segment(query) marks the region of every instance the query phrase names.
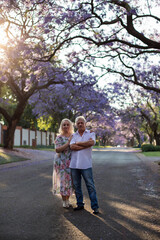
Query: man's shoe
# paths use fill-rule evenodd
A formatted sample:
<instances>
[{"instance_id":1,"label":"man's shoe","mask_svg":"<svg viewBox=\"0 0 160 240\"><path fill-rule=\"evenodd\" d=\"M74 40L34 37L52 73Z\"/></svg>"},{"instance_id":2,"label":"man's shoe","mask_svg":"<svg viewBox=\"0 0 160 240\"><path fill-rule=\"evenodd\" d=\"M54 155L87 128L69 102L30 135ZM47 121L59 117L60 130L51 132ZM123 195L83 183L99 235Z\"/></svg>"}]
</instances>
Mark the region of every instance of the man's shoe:
<instances>
[{"instance_id":1,"label":"man's shoe","mask_svg":"<svg viewBox=\"0 0 160 240\"><path fill-rule=\"evenodd\" d=\"M93 213L95 214L99 214L99 210L98 209L94 209Z\"/></svg>"},{"instance_id":2,"label":"man's shoe","mask_svg":"<svg viewBox=\"0 0 160 240\"><path fill-rule=\"evenodd\" d=\"M74 211L83 210L84 208L84 206L76 206L78 207L74 208Z\"/></svg>"}]
</instances>

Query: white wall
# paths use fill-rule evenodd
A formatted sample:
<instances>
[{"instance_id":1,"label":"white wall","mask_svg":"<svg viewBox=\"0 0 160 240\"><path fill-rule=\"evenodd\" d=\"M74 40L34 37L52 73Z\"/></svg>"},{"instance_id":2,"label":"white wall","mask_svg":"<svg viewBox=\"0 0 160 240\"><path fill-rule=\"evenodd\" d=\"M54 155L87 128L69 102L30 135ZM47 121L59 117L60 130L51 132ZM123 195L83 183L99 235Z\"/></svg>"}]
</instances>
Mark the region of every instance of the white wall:
<instances>
[{"instance_id":1,"label":"white wall","mask_svg":"<svg viewBox=\"0 0 160 240\"><path fill-rule=\"evenodd\" d=\"M46 132L42 132L42 145L46 145Z\"/></svg>"},{"instance_id":2,"label":"white wall","mask_svg":"<svg viewBox=\"0 0 160 240\"><path fill-rule=\"evenodd\" d=\"M55 137L55 133L51 132L52 138L52 144L54 144Z\"/></svg>"},{"instance_id":3,"label":"white wall","mask_svg":"<svg viewBox=\"0 0 160 240\"><path fill-rule=\"evenodd\" d=\"M21 145L20 140L21 136L20 135L20 129L16 129L15 131L14 138L14 145L16 146L20 146Z\"/></svg>"},{"instance_id":4,"label":"white wall","mask_svg":"<svg viewBox=\"0 0 160 240\"><path fill-rule=\"evenodd\" d=\"M47 145L49 145L49 136L51 133L52 137L52 142L51 144L55 143L54 142L55 137L55 133L51 132L45 132L37 131L37 145L42 145L46 146L46 135L47 137ZM30 132L30 146L32 146L32 139L36 139L36 132L32 130L22 128L22 145L29 145L29 130ZM21 131L20 129L16 129L15 131L14 138L14 146L20 146L21 142ZM3 131L1 123L0 126L0 145L3 141ZM42 143L41 140L41 133L42 135ZM1 138L2 135L2 140Z\"/></svg>"},{"instance_id":5,"label":"white wall","mask_svg":"<svg viewBox=\"0 0 160 240\"><path fill-rule=\"evenodd\" d=\"M35 131L31 130L30 131L30 146L32 146L32 139L36 139L36 136Z\"/></svg>"},{"instance_id":6,"label":"white wall","mask_svg":"<svg viewBox=\"0 0 160 240\"><path fill-rule=\"evenodd\" d=\"M22 145L29 145L28 141L29 137L28 134L29 136L29 130L27 129L22 129Z\"/></svg>"},{"instance_id":7,"label":"white wall","mask_svg":"<svg viewBox=\"0 0 160 240\"><path fill-rule=\"evenodd\" d=\"M47 131L46 133L47 135L47 147L49 144L49 140L50 132Z\"/></svg>"},{"instance_id":8,"label":"white wall","mask_svg":"<svg viewBox=\"0 0 160 240\"><path fill-rule=\"evenodd\" d=\"M41 145L41 132L39 131L37 131L37 145Z\"/></svg>"}]
</instances>

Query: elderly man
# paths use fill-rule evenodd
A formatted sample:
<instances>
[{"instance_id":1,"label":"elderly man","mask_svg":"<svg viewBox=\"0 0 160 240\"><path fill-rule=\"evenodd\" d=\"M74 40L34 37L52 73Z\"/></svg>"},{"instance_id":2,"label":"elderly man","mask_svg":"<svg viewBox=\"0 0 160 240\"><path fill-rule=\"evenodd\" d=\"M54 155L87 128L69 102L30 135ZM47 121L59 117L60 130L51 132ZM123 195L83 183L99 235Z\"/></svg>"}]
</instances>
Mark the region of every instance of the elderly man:
<instances>
[{"instance_id":1,"label":"elderly man","mask_svg":"<svg viewBox=\"0 0 160 240\"><path fill-rule=\"evenodd\" d=\"M75 123L78 130L76 133L74 133L70 143L70 147L72 151L70 165L74 188L75 188L75 192L77 201L77 207L73 209L76 210L80 210L84 209L83 196L81 185L81 177L83 176L89 195L91 203L91 207L93 210L94 215L99 213L98 208L99 208L96 193L92 172L92 148L91 148L95 143L95 133L86 130L86 121L84 117L80 116L76 118Z\"/></svg>"}]
</instances>

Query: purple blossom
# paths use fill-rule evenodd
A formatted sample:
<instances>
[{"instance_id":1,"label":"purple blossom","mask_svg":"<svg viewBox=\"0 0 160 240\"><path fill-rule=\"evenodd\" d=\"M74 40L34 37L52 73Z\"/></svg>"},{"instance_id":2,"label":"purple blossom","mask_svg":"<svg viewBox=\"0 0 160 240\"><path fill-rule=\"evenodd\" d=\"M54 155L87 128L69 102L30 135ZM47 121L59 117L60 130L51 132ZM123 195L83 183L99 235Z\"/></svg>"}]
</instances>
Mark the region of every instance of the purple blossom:
<instances>
[{"instance_id":1,"label":"purple blossom","mask_svg":"<svg viewBox=\"0 0 160 240\"><path fill-rule=\"evenodd\" d=\"M1 81L4 83L6 83L8 80L7 76L4 75L0 78L0 82Z\"/></svg>"},{"instance_id":2,"label":"purple blossom","mask_svg":"<svg viewBox=\"0 0 160 240\"><path fill-rule=\"evenodd\" d=\"M127 12L127 15L137 15L136 8L131 8L129 12Z\"/></svg>"},{"instance_id":3,"label":"purple blossom","mask_svg":"<svg viewBox=\"0 0 160 240\"><path fill-rule=\"evenodd\" d=\"M111 46L113 46L113 42L110 42L106 43L106 45Z\"/></svg>"},{"instance_id":4,"label":"purple blossom","mask_svg":"<svg viewBox=\"0 0 160 240\"><path fill-rule=\"evenodd\" d=\"M44 32L46 34L50 33L50 30L49 29L45 29Z\"/></svg>"},{"instance_id":5,"label":"purple blossom","mask_svg":"<svg viewBox=\"0 0 160 240\"><path fill-rule=\"evenodd\" d=\"M53 18L51 15L46 16L44 18L44 22L45 24L51 22Z\"/></svg>"},{"instance_id":6,"label":"purple blossom","mask_svg":"<svg viewBox=\"0 0 160 240\"><path fill-rule=\"evenodd\" d=\"M54 21L58 24L61 24L61 19L57 19Z\"/></svg>"}]
</instances>

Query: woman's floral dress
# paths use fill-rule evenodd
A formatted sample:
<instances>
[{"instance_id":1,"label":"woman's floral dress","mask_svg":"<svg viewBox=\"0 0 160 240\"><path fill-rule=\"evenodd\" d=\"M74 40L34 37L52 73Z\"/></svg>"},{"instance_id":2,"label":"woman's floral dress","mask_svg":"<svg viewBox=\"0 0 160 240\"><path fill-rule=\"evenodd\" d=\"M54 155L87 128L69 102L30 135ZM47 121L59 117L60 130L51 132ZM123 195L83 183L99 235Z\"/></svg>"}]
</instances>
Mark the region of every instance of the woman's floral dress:
<instances>
[{"instance_id":1,"label":"woman's floral dress","mask_svg":"<svg viewBox=\"0 0 160 240\"><path fill-rule=\"evenodd\" d=\"M71 151L69 147L60 153L56 153L54 160L53 177L53 194L59 194L59 193L64 196L70 196L72 193L73 189L72 185L71 172L69 167L71 159ZM56 138L55 143L56 148L57 148L67 143L69 138L61 135Z\"/></svg>"}]
</instances>

